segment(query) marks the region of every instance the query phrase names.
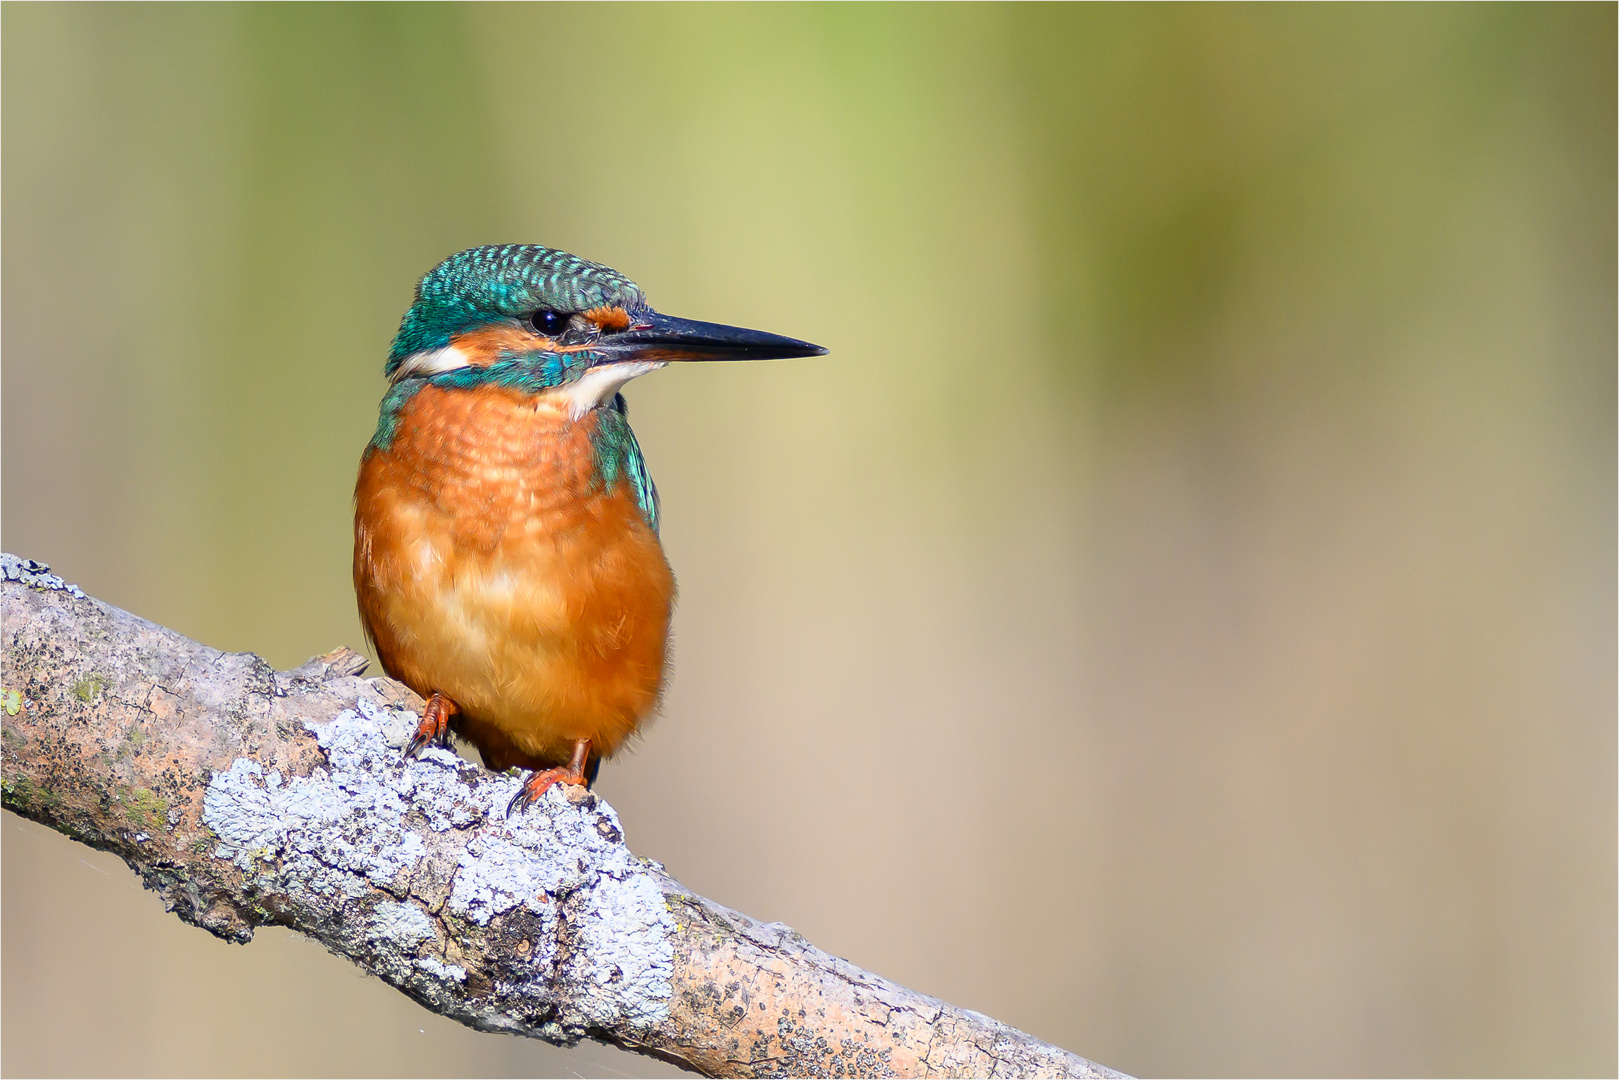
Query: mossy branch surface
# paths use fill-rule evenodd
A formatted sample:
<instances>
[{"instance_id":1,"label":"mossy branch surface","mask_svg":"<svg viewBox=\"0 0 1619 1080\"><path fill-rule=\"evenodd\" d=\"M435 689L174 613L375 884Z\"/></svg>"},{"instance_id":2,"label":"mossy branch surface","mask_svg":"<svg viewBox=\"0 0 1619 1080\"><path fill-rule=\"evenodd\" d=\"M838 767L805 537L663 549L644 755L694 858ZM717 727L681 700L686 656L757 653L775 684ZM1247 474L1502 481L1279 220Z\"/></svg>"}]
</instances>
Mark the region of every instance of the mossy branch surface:
<instances>
[{"instance_id":1,"label":"mossy branch surface","mask_svg":"<svg viewBox=\"0 0 1619 1080\"><path fill-rule=\"evenodd\" d=\"M388 679L362 679L365 660L343 648L282 672L252 654L219 652L87 596L36 563L0 554L0 736L4 807L124 859L179 917L230 941L247 942L258 925L283 925L308 935L434 1010L475 1027L569 1044L588 1037L654 1055L712 1076L1110 1076L1121 1075L976 1013L915 993L820 951L784 925L764 924L689 892L655 863L630 853L612 807L577 788L555 788L533 808L508 820L503 812L518 783L435 749L408 763L400 753L422 703L410 690Z\"/></svg>"}]
</instances>

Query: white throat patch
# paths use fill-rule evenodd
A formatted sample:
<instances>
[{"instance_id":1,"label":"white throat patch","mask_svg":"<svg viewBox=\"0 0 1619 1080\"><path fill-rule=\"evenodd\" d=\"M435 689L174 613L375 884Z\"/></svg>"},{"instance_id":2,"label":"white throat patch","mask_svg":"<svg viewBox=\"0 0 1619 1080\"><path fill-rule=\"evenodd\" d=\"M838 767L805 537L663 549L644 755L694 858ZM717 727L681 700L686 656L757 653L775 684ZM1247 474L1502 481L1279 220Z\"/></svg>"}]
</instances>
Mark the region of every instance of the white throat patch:
<instances>
[{"instance_id":1,"label":"white throat patch","mask_svg":"<svg viewBox=\"0 0 1619 1080\"><path fill-rule=\"evenodd\" d=\"M591 367L577 380L555 388L549 392L558 395L566 402L570 418L577 421L616 393L632 379L667 366L667 361L628 361ZM454 345L437 349L420 351L405 358L392 376L394 383L411 376L430 376L470 366L471 358Z\"/></svg>"},{"instance_id":2,"label":"white throat patch","mask_svg":"<svg viewBox=\"0 0 1619 1080\"><path fill-rule=\"evenodd\" d=\"M667 361L628 361L591 367L579 380L563 385L556 390L568 400L570 419L579 420L591 410L610 398L632 379L667 366Z\"/></svg>"}]
</instances>

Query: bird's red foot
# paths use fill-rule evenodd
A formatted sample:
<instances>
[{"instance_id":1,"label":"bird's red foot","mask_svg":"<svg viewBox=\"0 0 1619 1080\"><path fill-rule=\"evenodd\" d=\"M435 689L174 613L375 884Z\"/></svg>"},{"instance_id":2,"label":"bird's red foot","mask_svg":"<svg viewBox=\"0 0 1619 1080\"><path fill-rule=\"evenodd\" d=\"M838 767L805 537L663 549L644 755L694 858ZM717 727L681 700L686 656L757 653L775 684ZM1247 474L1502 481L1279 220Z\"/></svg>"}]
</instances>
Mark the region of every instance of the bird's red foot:
<instances>
[{"instance_id":1,"label":"bird's red foot","mask_svg":"<svg viewBox=\"0 0 1619 1080\"><path fill-rule=\"evenodd\" d=\"M407 758L414 757L420 750L429 745L442 746L446 738L449 720L459 709L453 701L436 690L427 702L418 728L403 754Z\"/></svg>"},{"instance_id":2,"label":"bird's red foot","mask_svg":"<svg viewBox=\"0 0 1619 1080\"><path fill-rule=\"evenodd\" d=\"M507 816L526 808L542 797L547 790L559 783L564 783L582 786L586 783L583 775L563 767L553 767L532 774L508 805Z\"/></svg>"},{"instance_id":3,"label":"bird's red foot","mask_svg":"<svg viewBox=\"0 0 1619 1080\"><path fill-rule=\"evenodd\" d=\"M549 768L535 772L531 775L510 802L507 809L507 816L531 805L544 795L547 790L559 783L588 786L585 773L589 758L591 743L589 739L580 739L575 742L572 758L567 766Z\"/></svg>"}]
</instances>

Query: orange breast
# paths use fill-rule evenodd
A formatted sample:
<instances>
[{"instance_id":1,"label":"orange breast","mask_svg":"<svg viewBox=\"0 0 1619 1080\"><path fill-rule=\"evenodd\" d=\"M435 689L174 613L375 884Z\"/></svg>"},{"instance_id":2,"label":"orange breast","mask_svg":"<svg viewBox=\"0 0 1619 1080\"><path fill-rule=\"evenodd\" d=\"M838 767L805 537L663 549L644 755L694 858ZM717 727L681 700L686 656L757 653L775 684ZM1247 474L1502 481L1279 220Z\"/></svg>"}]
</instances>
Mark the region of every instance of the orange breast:
<instances>
[{"instance_id":1,"label":"orange breast","mask_svg":"<svg viewBox=\"0 0 1619 1080\"><path fill-rule=\"evenodd\" d=\"M391 447L366 451L356 491L355 581L362 619L386 671L424 696L439 690L462 707L457 726L480 750L491 767L553 765L567 760L574 740L588 737L599 755L610 756L656 708L663 680L674 585L661 545L646 523L627 482L605 487L596 474L591 439L597 413L572 422L561 403L496 387L452 391L427 386L406 403Z\"/></svg>"}]
</instances>

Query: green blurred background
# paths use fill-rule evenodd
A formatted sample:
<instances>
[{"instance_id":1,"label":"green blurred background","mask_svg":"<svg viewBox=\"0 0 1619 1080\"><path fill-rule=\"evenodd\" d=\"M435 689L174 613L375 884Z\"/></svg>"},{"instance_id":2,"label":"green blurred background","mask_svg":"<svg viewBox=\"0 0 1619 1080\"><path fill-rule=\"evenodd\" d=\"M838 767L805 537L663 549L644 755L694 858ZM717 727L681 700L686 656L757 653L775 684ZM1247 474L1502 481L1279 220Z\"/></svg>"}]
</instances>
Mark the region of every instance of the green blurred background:
<instances>
[{"instance_id":1,"label":"green blurred background","mask_svg":"<svg viewBox=\"0 0 1619 1080\"><path fill-rule=\"evenodd\" d=\"M545 242L621 268L666 312L801 335L833 349L820 361L674 368L630 387L631 414L664 497L666 546L682 587L665 715L599 781L635 847L714 899L795 928L853 962L1124 1070L1150 1074L1614 1074L1616 1061L1615 6L97 6L3 7L3 542L105 599L220 648L258 651L282 667L360 636L348 578L352 479L375 418L384 352L417 277L451 251L491 241ZM229 947L169 917L123 865L7 814L3 831L3 1071L8 1074L665 1074L667 1066L598 1046L569 1051L459 1028L285 931Z\"/></svg>"}]
</instances>

